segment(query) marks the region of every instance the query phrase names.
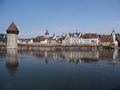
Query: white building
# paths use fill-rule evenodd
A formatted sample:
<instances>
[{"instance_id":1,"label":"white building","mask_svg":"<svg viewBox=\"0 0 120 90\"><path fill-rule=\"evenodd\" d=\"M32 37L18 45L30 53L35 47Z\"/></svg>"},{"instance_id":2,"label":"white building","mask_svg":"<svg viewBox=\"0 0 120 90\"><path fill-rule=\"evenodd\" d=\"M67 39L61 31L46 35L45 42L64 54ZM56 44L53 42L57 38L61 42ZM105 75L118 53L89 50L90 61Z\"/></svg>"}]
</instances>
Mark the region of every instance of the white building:
<instances>
[{"instance_id":1,"label":"white building","mask_svg":"<svg viewBox=\"0 0 120 90\"><path fill-rule=\"evenodd\" d=\"M67 34L65 38L65 42L63 43L70 44L79 44L83 41L81 41L82 39L81 38L82 34L80 33L70 33L68 34Z\"/></svg>"},{"instance_id":2,"label":"white building","mask_svg":"<svg viewBox=\"0 0 120 90\"><path fill-rule=\"evenodd\" d=\"M114 30L114 28L111 34L113 37L113 39L115 47L116 49L118 47L118 43L116 39L116 34Z\"/></svg>"},{"instance_id":3,"label":"white building","mask_svg":"<svg viewBox=\"0 0 120 90\"><path fill-rule=\"evenodd\" d=\"M82 44L98 44L99 42L99 36L100 35L91 33L87 33L83 35L82 38Z\"/></svg>"}]
</instances>

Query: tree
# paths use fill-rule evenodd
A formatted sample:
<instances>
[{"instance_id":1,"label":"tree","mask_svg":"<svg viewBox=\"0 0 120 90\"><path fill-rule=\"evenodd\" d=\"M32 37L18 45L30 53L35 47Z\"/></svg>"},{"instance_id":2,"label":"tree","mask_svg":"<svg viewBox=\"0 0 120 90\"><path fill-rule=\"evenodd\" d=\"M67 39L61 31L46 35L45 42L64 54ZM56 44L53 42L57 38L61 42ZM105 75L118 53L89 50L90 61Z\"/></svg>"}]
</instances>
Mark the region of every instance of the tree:
<instances>
[{"instance_id":1,"label":"tree","mask_svg":"<svg viewBox=\"0 0 120 90\"><path fill-rule=\"evenodd\" d=\"M7 35L6 34L2 34L1 32L0 37L0 42L6 42L7 40Z\"/></svg>"}]
</instances>

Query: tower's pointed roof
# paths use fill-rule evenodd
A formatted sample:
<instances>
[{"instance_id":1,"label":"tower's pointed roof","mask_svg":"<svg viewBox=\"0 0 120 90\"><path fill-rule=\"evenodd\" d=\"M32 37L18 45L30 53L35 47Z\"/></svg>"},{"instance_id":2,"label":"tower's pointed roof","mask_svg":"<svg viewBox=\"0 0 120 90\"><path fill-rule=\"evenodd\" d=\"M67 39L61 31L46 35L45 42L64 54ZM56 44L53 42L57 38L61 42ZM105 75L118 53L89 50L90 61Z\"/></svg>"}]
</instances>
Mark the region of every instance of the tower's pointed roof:
<instances>
[{"instance_id":1,"label":"tower's pointed roof","mask_svg":"<svg viewBox=\"0 0 120 90\"><path fill-rule=\"evenodd\" d=\"M115 31L113 27L112 33L115 33Z\"/></svg>"},{"instance_id":2,"label":"tower's pointed roof","mask_svg":"<svg viewBox=\"0 0 120 90\"><path fill-rule=\"evenodd\" d=\"M10 74L13 75L17 69L19 65L19 63L18 62L14 63L13 64L11 63L6 63L6 66Z\"/></svg>"},{"instance_id":3,"label":"tower's pointed roof","mask_svg":"<svg viewBox=\"0 0 120 90\"><path fill-rule=\"evenodd\" d=\"M7 33L12 34L19 34L19 31L15 24L12 22L6 31Z\"/></svg>"}]
</instances>

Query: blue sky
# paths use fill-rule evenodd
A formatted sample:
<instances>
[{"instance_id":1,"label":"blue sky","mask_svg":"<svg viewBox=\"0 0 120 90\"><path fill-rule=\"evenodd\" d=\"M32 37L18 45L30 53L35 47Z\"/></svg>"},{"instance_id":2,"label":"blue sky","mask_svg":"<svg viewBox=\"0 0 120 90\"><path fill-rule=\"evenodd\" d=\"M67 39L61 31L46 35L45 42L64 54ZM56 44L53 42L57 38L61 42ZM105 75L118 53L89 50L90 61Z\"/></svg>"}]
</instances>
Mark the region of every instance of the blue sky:
<instances>
[{"instance_id":1,"label":"blue sky","mask_svg":"<svg viewBox=\"0 0 120 90\"><path fill-rule=\"evenodd\" d=\"M113 28L114 28L117 33L120 33L120 0L0 0L0 33L6 33L6 29L7 29L11 22L14 22L20 31L19 37L27 38L30 37L35 37L39 35L44 35L46 29L49 31L50 35L53 35L54 33L58 35L65 33L72 33L78 31L76 32L87 33L92 33L109 34L112 32Z\"/></svg>"}]
</instances>

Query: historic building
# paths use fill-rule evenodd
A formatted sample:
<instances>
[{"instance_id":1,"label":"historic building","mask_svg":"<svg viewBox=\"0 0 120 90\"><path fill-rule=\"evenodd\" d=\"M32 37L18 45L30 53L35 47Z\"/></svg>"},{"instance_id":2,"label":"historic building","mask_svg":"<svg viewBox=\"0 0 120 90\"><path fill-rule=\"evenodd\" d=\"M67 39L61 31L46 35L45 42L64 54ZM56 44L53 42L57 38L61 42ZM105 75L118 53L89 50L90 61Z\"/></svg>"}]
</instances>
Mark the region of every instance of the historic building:
<instances>
[{"instance_id":1,"label":"historic building","mask_svg":"<svg viewBox=\"0 0 120 90\"><path fill-rule=\"evenodd\" d=\"M17 43L19 31L15 24L13 23L12 22L6 31L7 33L7 48L16 48L17 50L18 45L17 47Z\"/></svg>"},{"instance_id":2,"label":"historic building","mask_svg":"<svg viewBox=\"0 0 120 90\"><path fill-rule=\"evenodd\" d=\"M79 32L80 33L75 32L77 33L71 33L65 34L58 36L54 34L53 36L50 36L48 31L47 29L44 35L45 36L38 36L34 38L28 39L23 40L19 39L19 44L20 42L24 43L33 44L31 43L42 44L49 44L53 45L51 44L55 45L53 44L68 45L76 45L81 44L81 46L87 45L87 46L91 45L98 46L104 46L108 47L110 46L114 47L118 47L118 42L116 38L116 34L114 30L112 32L110 35L102 35L95 33L87 33L83 34Z\"/></svg>"},{"instance_id":3,"label":"historic building","mask_svg":"<svg viewBox=\"0 0 120 90\"><path fill-rule=\"evenodd\" d=\"M116 39L116 34L114 30L113 30L111 34L112 35L100 35L99 40L101 41L99 43L104 46L109 45L110 45L114 48L118 47L118 41Z\"/></svg>"},{"instance_id":4,"label":"historic building","mask_svg":"<svg viewBox=\"0 0 120 90\"><path fill-rule=\"evenodd\" d=\"M114 42L112 35L100 35L100 39L99 37L100 41L100 44L104 45L107 44L113 44Z\"/></svg>"},{"instance_id":5,"label":"historic building","mask_svg":"<svg viewBox=\"0 0 120 90\"><path fill-rule=\"evenodd\" d=\"M82 44L98 44L99 40L99 35L94 33L85 33L84 35L83 33L82 40Z\"/></svg>"},{"instance_id":6,"label":"historic building","mask_svg":"<svg viewBox=\"0 0 120 90\"><path fill-rule=\"evenodd\" d=\"M80 44L82 41L81 37L82 35L83 34L79 33L75 32L77 33L71 33L67 34L64 40L64 43L69 44Z\"/></svg>"},{"instance_id":7,"label":"historic building","mask_svg":"<svg viewBox=\"0 0 120 90\"><path fill-rule=\"evenodd\" d=\"M116 31L115 33L114 28L111 34L113 38L113 40L115 47L118 47L118 41L116 39Z\"/></svg>"}]
</instances>

